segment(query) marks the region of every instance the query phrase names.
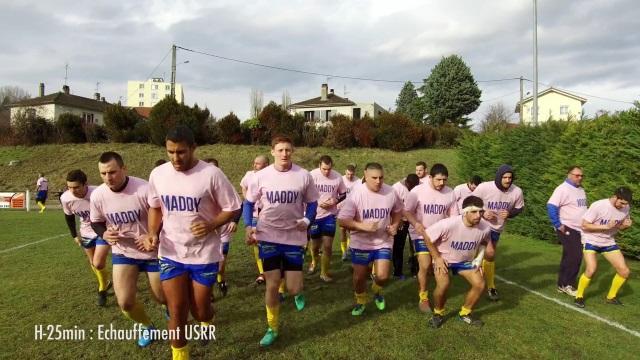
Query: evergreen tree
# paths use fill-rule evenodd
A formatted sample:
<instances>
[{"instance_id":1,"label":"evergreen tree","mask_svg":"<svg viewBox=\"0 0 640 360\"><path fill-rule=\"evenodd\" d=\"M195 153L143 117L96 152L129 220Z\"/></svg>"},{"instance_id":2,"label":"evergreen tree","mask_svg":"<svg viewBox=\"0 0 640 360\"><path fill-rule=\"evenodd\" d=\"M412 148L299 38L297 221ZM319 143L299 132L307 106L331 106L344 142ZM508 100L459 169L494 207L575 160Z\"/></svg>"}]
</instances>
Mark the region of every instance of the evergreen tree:
<instances>
[{"instance_id":1,"label":"evergreen tree","mask_svg":"<svg viewBox=\"0 0 640 360\"><path fill-rule=\"evenodd\" d=\"M396 101L396 113L405 115L407 116L416 122L420 123L423 121L424 111L422 105L415 87L411 81L407 81L400 92Z\"/></svg>"}]
</instances>

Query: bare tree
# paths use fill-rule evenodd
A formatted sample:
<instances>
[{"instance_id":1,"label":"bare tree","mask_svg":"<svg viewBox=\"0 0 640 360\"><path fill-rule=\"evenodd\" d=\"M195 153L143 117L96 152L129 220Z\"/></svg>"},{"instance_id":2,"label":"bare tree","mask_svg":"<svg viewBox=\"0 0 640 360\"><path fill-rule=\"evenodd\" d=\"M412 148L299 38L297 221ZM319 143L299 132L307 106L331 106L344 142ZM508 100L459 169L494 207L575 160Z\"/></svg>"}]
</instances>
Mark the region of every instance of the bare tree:
<instances>
[{"instance_id":1,"label":"bare tree","mask_svg":"<svg viewBox=\"0 0 640 360\"><path fill-rule=\"evenodd\" d=\"M250 101L250 114L251 118L257 118L261 111L262 111L263 105L263 95L262 91L254 89L251 90Z\"/></svg>"},{"instance_id":2,"label":"bare tree","mask_svg":"<svg viewBox=\"0 0 640 360\"><path fill-rule=\"evenodd\" d=\"M25 90L17 86L2 86L0 89L0 108L4 105L31 98L31 95Z\"/></svg>"},{"instance_id":3,"label":"bare tree","mask_svg":"<svg viewBox=\"0 0 640 360\"><path fill-rule=\"evenodd\" d=\"M480 124L480 133L494 132L501 131L507 128L510 122L511 114L507 109L502 102L490 106L490 107L484 118Z\"/></svg>"},{"instance_id":4,"label":"bare tree","mask_svg":"<svg viewBox=\"0 0 640 360\"><path fill-rule=\"evenodd\" d=\"M288 90L284 89L282 95L282 107L284 110L288 110L288 108L291 104L291 100Z\"/></svg>"}]
</instances>

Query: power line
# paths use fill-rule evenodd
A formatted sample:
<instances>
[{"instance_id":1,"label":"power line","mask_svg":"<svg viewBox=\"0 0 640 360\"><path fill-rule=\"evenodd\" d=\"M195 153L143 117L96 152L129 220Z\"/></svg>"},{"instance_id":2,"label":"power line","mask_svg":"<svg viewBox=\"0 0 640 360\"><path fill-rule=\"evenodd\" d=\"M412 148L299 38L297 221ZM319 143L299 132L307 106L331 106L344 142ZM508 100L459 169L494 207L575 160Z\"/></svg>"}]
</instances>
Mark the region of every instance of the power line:
<instances>
[{"instance_id":1,"label":"power line","mask_svg":"<svg viewBox=\"0 0 640 360\"><path fill-rule=\"evenodd\" d=\"M564 89L559 87L544 83L540 82L537 83L560 90L585 96L599 99L607 101L622 103L629 104L633 105L634 103L631 101L627 101L614 99L595 95L577 91L573 90ZM532 80L526 78L522 78L526 81L533 82Z\"/></svg>"},{"instance_id":2,"label":"power line","mask_svg":"<svg viewBox=\"0 0 640 360\"><path fill-rule=\"evenodd\" d=\"M145 82L150 79L155 72L164 62L171 51L171 49L169 49L169 50L164 56L162 59L147 76L144 81ZM130 96L139 91L139 89L135 89L135 90L128 94L125 100L128 104L128 100Z\"/></svg>"},{"instance_id":3,"label":"power line","mask_svg":"<svg viewBox=\"0 0 640 360\"><path fill-rule=\"evenodd\" d=\"M281 66L277 66L265 64L234 58L219 55L208 52L198 50L190 49L177 45L176 47L182 50L219 59L243 64L275 70L311 75L324 77L345 79L376 82L393 83L404 83L409 80L400 80L384 79L363 77L343 75L324 73L313 71L290 68ZM484 83L485 82L497 82L515 80L519 80L519 78L505 78L503 79L476 80L476 82ZM408 81L416 84L424 84L423 80L419 81Z\"/></svg>"}]
</instances>

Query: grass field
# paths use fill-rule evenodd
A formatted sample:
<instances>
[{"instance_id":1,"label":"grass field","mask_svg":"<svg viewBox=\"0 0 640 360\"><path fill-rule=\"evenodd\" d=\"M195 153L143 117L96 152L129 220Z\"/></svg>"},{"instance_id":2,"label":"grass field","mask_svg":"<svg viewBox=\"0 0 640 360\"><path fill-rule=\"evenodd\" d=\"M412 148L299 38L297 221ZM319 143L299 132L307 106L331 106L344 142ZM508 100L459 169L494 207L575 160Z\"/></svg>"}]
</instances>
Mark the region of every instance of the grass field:
<instances>
[{"instance_id":1,"label":"grass field","mask_svg":"<svg viewBox=\"0 0 640 360\"><path fill-rule=\"evenodd\" d=\"M349 266L334 256L332 270L337 281L327 286L315 276L304 278L308 307L297 313L290 297L281 310L280 340L269 350L259 349L258 342L266 327L262 287L254 285L255 271L250 251L237 236L232 243L228 273L230 288L227 298L216 299L216 341L205 346L191 343L192 357L205 359L274 358L351 358L364 359L423 358L459 359L466 358L567 358L630 359L640 354L640 338L629 333L511 285L497 282L503 299L495 304L482 299L475 313L486 323L482 329L470 328L457 320L454 315L461 304L466 287L457 277L450 292L447 320L441 329L433 330L427 327L427 317L417 310L416 284L413 280L393 281L385 290L388 308L382 313L370 305L362 318L351 317L352 293ZM133 359L170 358L169 344L160 342L139 350L133 341L102 341L89 339L89 331L103 324L122 329L131 328L131 323L122 316L111 294L106 308L96 307L95 280L86 263L85 255L69 238L61 211L34 212L0 211L0 324L0 357L11 359L83 359L128 358ZM506 235L500 242L496 274L569 305L572 299L555 291L555 277L561 247L532 239ZM606 305L603 300L614 271L602 260L601 266L587 293L587 311L637 332L640 328L640 302L638 298L640 263L631 261L632 276L619 295L625 307ZM35 325L60 325L62 329L82 328L88 333L85 341L50 341L34 339ZM166 327L159 307L151 302L146 281L139 281L140 295L157 327ZM14 248L43 239L49 239L34 245Z\"/></svg>"}]
</instances>

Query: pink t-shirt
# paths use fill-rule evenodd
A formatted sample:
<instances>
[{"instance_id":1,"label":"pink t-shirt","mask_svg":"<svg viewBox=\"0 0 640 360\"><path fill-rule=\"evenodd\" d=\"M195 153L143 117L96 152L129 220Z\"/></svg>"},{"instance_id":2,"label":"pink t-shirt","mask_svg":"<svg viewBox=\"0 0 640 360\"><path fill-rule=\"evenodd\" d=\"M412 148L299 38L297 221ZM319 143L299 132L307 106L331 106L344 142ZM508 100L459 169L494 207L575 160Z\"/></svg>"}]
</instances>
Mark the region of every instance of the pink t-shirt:
<instances>
[{"instance_id":1,"label":"pink t-shirt","mask_svg":"<svg viewBox=\"0 0 640 360\"><path fill-rule=\"evenodd\" d=\"M482 199L484 203L484 209L492 211L496 213L500 210L505 210L510 211L515 208L523 208L524 206L523 194L521 189L513 183L508 190L504 192L497 188L493 181L488 181L479 184L472 194ZM500 233L503 231L505 220L497 216L493 220L489 221L492 230Z\"/></svg>"},{"instance_id":2,"label":"pink t-shirt","mask_svg":"<svg viewBox=\"0 0 640 360\"><path fill-rule=\"evenodd\" d=\"M611 221L618 223L629 217L630 208L627 206L619 210L612 205L610 199L603 199L595 202L591 205L581 219L597 225L603 225L607 224ZM582 242L598 246L610 246L615 244L615 235L619 230L617 227L604 232L590 232L583 229L582 232Z\"/></svg>"},{"instance_id":3,"label":"pink t-shirt","mask_svg":"<svg viewBox=\"0 0 640 360\"><path fill-rule=\"evenodd\" d=\"M582 217L587 210L587 200L585 190L581 187L576 187L570 184L565 181L555 189L552 195L548 201L548 204L556 205L559 209L559 215L561 223L576 230L581 230Z\"/></svg>"},{"instance_id":4,"label":"pink t-shirt","mask_svg":"<svg viewBox=\"0 0 640 360\"><path fill-rule=\"evenodd\" d=\"M220 234L220 238L222 243L229 243L233 236L233 233L230 231L231 223L227 223L219 228L218 231Z\"/></svg>"},{"instance_id":5,"label":"pink t-shirt","mask_svg":"<svg viewBox=\"0 0 640 360\"><path fill-rule=\"evenodd\" d=\"M257 240L267 242L291 245L304 246L307 241L306 230L298 231L295 223L304 216L305 204L319 200L319 195L312 178L308 171L293 163L289 171L277 171L273 164L256 173L247 193L247 200L254 203L260 200L263 207L259 215L256 236Z\"/></svg>"},{"instance_id":6,"label":"pink t-shirt","mask_svg":"<svg viewBox=\"0 0 640 360\"><path fill-rule=\"evenodd\" d=\"M338 219L345 219L354 220L358 222L378 222L378 230L372 233L355 230L350 230L350 247L355 249L364 250L374 250L384 248L391 248L393 245L393 237L387 233L386 228L391 222L392 213L397 213L402 211L402 202L391 186L384 184L378 192L374 192L368 189L365 183L354 188L349 196L344 202L344 206L339 210Z\"/></svg>"},{"instance_id":7,"label":"pink t-shirt","mask_svg":"<svg viewBox=\"0 0 640 360\"><path fill-rule=\"evenodd\" d=\"M490 237L490 225L486 220L482 219L478 225L470 227L465 225L463 221L463 215L458 215L438 221L426 230L427 235L432 243L436 244L438 250L444 259L450 264L471 261L476 255L480 243L487 243Z\"/></svg>"},{"instance_id":8,"label":"pink t-shirt","mask_svg":"<svg viewBox=\"0 0 640 360\"><path fill-rule=\"evenodd\" d=\"M162 230L160 234L159 257L168 259L186 264L208 264L220 261L222 257L220 250L220 231L213 231L203 237L197 238L191 234L190 225L196 221L212 222L222 211L234 211L240 209L240 200L235 190L223 172L218 168L200 160L195 166L186 171L176 171L170 162L157 167L150 173L148 202L150 207L161 208L163 216Z\"/></svg>"},{"instance_id":9,"label":"pink t-shirt","mask_svg":"<svg viewBox=\"0 0 640 360\"><path fill-rule=\"evenodd\" d=\"M428 181L413 188L405 201L404 209L408 212L413 213L426 229L442 219L459 214L455 197L452 189L446 186L440 191L434 189L429 181ZM423 236L415 230L414 226L409 226L410 239L421 239Z\"/></svg>"},{"instance_id":10,"label":"pink t-shirt","mask_svg":"<svg viewBox=\"0 0 640 360\"><path fill-rule=\"evenodd\" d=\"M347 190L347 193L348 195L356 184L361 183L361 179L360 179L355 176L353 176L353 181L350 181L345 174L344 176L343 174L342 178Z\"/></svg>"},{"instance_id":11,"label":"pink t-shirt","mask_svg":"<svg viewBox=\"0 0 640 360\"><path fill-rule=\"evenodd\" d=\"M60 197L63 211L66 215L74 215L80 217L80 236L84 238L94 239L98 236L91 227L90 212L90 200L91 194L96 188L96 186L88 186L88 190L84 198L78 198L74 196L70 190L65 191Z\"/></svg>"},{"instance_id":12,"label":"pink t-shirt","mask_svg":"<svg viewBox=\"0 0 640 360\"><path fill-rule=\"evenodd\" d=\"M241 180L240 183L241 188L245 189L245 191L248 191L249 185L251 182L255 173L257 173L258 172L254 170L250 170L245 173L245 174ZM255 203L253 214L253 218L257 218L260 210L261 209L261 205L259 201Z\"/></svg>"},{"instance_id":13,"label":"pink t-shirt","mask_svg":"<svg viewBox=\"0 0 640 360\"><path fill-rule=\"evenodd\" d=\"M90 222L106 222L107 227L116 227L121 238L112 248L112 253L123 255L130 258L148 260L157 258L157 251L139 251L133 240L148 233L148 208L147 199L149 187L147 181L136 177L129 176L127 186L119 192L114 192L105 184L98 186L92 193L90 199Z\"/></svg>"},{"instance_id":14,"label":"pink t-shirt","mask_svg":"<svg viewBox=\"0 0 640 360\"><path fill-rule=\"evenodd\" d=\"M463 183L455 187L453 190L454 195L456 199L459 214L460 213L462 213L462 205L465 198L472 194L472 192L469 188L467 183Z\"/></svg>"},{"instance_id":15,"label":"pink t-shirt","mask_svg":"<svg viewBox=\"0 0 640 360\"><path fill-rule=\"evenodd\" d=\"M37 187L38 191L48 191L48 181L46 178L42 177L41 177L37 179Z\"/></svg>"},{"instance_id":16,"label":"pink t-shirt","mask_svg":"<svg viewBox=\"0 0 640 360\"><path fill-rule=\"evenodd\" d=\"M319 168L317 168L309 172L314 182L320 196L318 203L319 204L331 198L337 200L340 194L346 193L347 189L342 179L342 176L337 172L332 169L328 177L324 176ZM336 215L338 211L337 206L335 205L328 209L324 209L319 206L318 205L316 219L321 219L331 215Z\"/></svg>"}]
</instances>

